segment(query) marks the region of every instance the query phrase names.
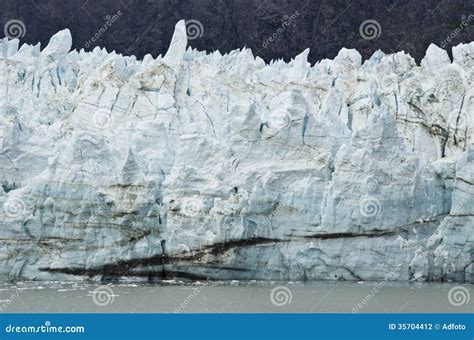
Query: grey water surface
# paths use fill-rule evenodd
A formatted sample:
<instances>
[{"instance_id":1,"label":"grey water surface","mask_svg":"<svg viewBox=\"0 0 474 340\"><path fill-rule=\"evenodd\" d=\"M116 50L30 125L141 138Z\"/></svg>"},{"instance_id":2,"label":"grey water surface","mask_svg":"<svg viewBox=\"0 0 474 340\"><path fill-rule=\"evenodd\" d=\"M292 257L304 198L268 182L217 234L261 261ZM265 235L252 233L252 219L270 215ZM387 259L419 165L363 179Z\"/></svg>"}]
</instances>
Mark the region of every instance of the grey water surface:
<instances>
[{"instance_id":1,"label":"grey water surface","mask_svg":"<svg viewBox=\"0 0 474 340\"><path fill-rule=\"evenodd\" d=\"M243 282L201 282L187 283L176 281L170 281L158 284L130 283L113 284L60 282L20 282L12 284L0 284L0 312L5 313L160 313L345 313L473 313L474 304L470 296L473 285L430 283L419 283L325 282L303 283L261 282L257 281Z\"/></svg>"}]
</instances>

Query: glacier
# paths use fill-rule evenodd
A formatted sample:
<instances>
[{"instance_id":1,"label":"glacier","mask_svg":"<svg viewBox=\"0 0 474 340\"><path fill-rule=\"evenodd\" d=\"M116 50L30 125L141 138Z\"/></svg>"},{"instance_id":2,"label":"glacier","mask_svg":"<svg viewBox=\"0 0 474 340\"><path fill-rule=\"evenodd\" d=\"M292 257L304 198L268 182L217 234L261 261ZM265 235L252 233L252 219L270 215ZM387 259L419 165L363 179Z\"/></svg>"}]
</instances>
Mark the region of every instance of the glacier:
<instances>
[{"instance_id":1,"label":"glacier","mask_svg":"<svg viewBox=\"0 0 474 340\"><path fill-rule=\"evenodd\" d=\"M364 62L357 51L343 48L333 60L323 60L311 67L307 49L288 63L278 60L267 64L246 48L225 54L201 52L188 47L185 22L179 21L165 57L147 55L142 60L97 48L90 52L71 50L72 38L68 29L56 33L44 49L14 40L0 39L0 280L156 280L173 277L194 279L327 280L442 281L473 282L474 176L474 43L454 46L452 62L447 52L431 44L420 66L405 52L386 55L380 51Z\"/></svg>"}]
</instances>

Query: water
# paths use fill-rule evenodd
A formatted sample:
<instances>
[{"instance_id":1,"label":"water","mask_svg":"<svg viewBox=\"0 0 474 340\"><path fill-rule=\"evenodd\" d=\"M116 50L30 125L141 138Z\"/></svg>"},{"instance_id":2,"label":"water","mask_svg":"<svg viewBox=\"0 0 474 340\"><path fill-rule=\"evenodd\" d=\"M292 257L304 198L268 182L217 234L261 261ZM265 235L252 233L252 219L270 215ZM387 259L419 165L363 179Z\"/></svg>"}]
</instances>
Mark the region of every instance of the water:
<instances>
[{"instance_id":1,"label":"water","mask_svg":"<svg viewBox=\"0 0 474 340\"><path fill-rule=\"evenodd\" d=\"M171 281L163 284L112 284L104 286L94 283L26 282L13 284L0 284L0 307L3 312L10 313L20 312L29 313L83 313L87 312L102 313L118 312L131 313L255 313L353 313L473 313L474 303L470 297L473 285L463 285L432 283L426 284L386 283L318 282L312 283L252 282L206 282L186 283Z\"/></svg>"}]
</instances>

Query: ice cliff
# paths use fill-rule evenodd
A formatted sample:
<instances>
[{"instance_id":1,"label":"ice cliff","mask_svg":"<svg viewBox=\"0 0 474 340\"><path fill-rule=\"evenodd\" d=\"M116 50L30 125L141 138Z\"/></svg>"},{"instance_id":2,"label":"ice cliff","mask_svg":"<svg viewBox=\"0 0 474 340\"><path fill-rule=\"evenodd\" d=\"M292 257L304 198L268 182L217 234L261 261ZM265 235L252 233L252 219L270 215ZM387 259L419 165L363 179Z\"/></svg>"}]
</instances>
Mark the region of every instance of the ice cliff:
<instances>
[{"instance_id":1,"label":"ice cliff","mask_svg":"<svg viewBox=\"0 0 474 340\"><path fill-rule=\"evenodd\" d=\"M420 66L404 52L387 55L379 51L364 63L356 50L342 49L334 60L323 60L312 67L307 61L308 49L288 63L279 60L267 65L247 49L223 55L187 49L186 24L178 22L170 49L164 57L138 59L95 48L93 52L71 51L72 39L68 29L55 34L46 47L22 45L16 40L0 39L0 280L28 279L55 280L185 277L190 278L300 280L435 280L472 281L474 207L474 43L453 47L453 62L445 51L431 44Z\"/></svg>"}]
</instances>

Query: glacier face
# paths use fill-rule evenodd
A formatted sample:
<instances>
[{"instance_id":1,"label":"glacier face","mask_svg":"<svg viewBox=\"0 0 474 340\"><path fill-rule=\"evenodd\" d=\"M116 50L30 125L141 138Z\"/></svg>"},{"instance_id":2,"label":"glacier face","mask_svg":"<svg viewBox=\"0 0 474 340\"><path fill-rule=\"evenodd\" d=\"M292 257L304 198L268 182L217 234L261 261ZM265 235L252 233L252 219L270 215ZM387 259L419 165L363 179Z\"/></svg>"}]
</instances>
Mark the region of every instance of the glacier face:
<instances>
[{"instance_id":1,"label":"glacier face","mask_svg":"<svg viewBox=\"0 0 474 340\"><path fill-rule=\"evenodd\" d=\"M72 39L68 29L55 34L46 48L19 44L18 40L0 40L0 227L0 279L74 280L81 279L146 279L174 276L193 278L299 280L437 280L472 281L472 262L474 219L474 43L453 48L453 63L445 51L431 44L420 66L405 53L386 55L379 51L363 64L358 51L343 49L334 60L324 60L312 67L307 61L308 49L289 63L277 61L267 65L247 49L224 55L188 50L184 21L178 22L170 49L164 57L138 59L95 48L94 52L70 51Z\"/></svg>"}]
</instances>

